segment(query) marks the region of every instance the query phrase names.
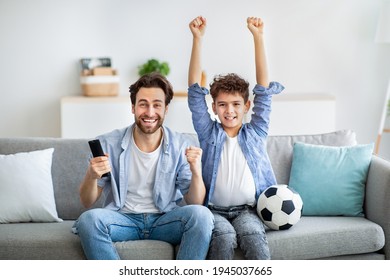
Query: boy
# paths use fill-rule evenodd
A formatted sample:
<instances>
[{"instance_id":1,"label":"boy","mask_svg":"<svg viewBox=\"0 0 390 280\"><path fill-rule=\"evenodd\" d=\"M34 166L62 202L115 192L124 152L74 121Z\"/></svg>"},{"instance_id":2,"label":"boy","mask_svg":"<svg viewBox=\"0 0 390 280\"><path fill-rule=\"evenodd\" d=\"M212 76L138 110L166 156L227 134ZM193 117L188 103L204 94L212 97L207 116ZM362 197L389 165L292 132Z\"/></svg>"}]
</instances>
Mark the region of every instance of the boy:
<instances>
[{"instance_id":1,"label":"boy","mask_svg":"<svg viewBox=\"0 0 390 280\"><path fill-rule=\"evenodd\" d=\"M199 86L201 78L201 45L206 26L206 19L200 16L191 21L189 26L193 36L193 41L188 80L188 101L191 112L194 127L197 132L200 145L203 151L202 160L203 167L202 172L207 191L205 205L209 207L214 215L215 223L208 255L208 259L232 259L238 243L247 259L271 259L263 223L256 213L256 203L261 192L267 187L276 183L275 177L266 150L266 141L268 130L271 100L272 94L278 94L283 90L283 86L276 82L269 83L265 55L263 39L263 23L261 19L252 17L247 19L247 26L253 36L255 52L256 80L257 84L254 89L254 105L252 117L250 123L243 124L243 118L250 108L249 93L249 83L235 74L222 75L215 77L210 87L210 93L213 99L212 109L219 119L220 123L211 119L208 113L205 98L208 90Z\"/></svg>"}]
</instances>

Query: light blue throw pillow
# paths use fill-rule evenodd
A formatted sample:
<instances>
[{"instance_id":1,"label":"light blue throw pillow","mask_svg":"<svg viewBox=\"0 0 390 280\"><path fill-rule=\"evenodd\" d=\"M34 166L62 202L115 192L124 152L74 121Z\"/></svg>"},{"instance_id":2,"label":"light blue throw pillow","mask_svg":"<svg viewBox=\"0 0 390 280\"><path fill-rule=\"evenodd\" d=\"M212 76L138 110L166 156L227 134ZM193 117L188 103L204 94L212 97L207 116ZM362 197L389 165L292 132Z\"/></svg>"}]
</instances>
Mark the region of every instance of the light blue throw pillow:
<instances>
[{"instance_id":1,"label":"light blue throw pillow","mask_svg":"<svg viewBox=\"0 0 390 280\"><path fill-rule=\"evenodd\" d=\"M338 215L347 216L362 216L366 181L368 170L371 160L374 144L370 144L341 147L336 147L299 143L294 144L293 153L293 158L289 186L296 190L300 195L303 201L303 215L310 216L334 216Z\"/></svg>"}]
</instances>

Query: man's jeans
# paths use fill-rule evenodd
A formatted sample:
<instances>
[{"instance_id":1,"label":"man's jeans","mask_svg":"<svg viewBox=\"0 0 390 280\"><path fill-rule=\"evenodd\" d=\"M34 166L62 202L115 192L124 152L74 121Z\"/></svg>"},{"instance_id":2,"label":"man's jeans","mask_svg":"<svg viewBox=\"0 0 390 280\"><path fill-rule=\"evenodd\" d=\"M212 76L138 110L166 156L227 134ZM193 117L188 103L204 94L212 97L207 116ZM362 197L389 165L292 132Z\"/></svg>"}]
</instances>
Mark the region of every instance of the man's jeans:
<instances>
[{"instance_id":1,"label":"man's jeans","mask_svg":"<svg viewBox=\"0 0 390 280\"><path fill-rule=\"evenodd\" d=\"M238 243L246 259L259 260L266 260L270 259L270 253L263 223L260 219L256 211L255 207L244 206L228 207L221 207L210 205L209 207L214 215L215 223L209 251L207 258L215 260L231 260L234 256L234 249L237 248L237 243Z\"/></svg>"},{"instance_id":2,"label":"man's jeans","mask_svg":"<svg viewBox=\"0 0 390 280\"><path fill-rule=\"evenodd\" d=\"M105 209L92 209L87 211L82 214L76 224L77 230L87 259L120 259L113 242L133 240L148 239L165 241L174 245L180 245L177 255L177 259L205 259L208 251L213 225L213 216L209 209L200 205L187 205L163 214L126 214L111 210Z\"/></svg>"}]
</instances>

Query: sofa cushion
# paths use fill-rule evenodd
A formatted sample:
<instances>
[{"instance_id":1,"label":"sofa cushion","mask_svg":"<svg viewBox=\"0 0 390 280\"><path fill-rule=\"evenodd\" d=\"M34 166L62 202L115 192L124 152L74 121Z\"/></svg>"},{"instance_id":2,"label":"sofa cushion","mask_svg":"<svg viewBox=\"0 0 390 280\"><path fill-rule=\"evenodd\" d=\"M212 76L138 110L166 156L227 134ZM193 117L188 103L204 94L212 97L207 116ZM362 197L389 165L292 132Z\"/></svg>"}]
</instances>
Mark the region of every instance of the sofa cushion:
<instances>
[{"instance_id":1,"label":"sofa cushion","mask_svg":"<svg viewBox=\"0 0 390 280\"><path fill-rule=\"evenodd\" d=\"M268 153L276 178L278 184L288 184L290 175L291 165L292 165L293 147L295 142L302 142L312 144L331 146L351 146L357 144L355 131L349 130L341 130L339 131L314 135L305 135L283 136L269 136L267 142L267 149Z\"/></svg>"},{"instance_id":2,"label":"sofa cushion","mask_svg":"<svg viewBox=\"0 0 390 280\"><path fill-rule=\"evenodd\" d=\"M328 258L344 256L348 259L353 258L348 256L373 253L381 249L384 245L384 233L380 226L362 217L310 217L304 216L298 223L288 230L284 231L266 230L272 259L305 259ZM71 232L73 221L65 221L61 223L31 223L1 224L0 229L0 260L33 259L45 260L50 259L59 260L76 259L85 259L79 237ZM146 240L118 242L115 245L122 259L174 259L174 247L168 243L162 241Z\"/></svg>"},{"instance_id":3,"label":"sofa cushion","mask_svg":"<svg viewBox=\"0 0 390 280\"><path fill-rule=\"evenodd\" d=\"M350 255L372 253L382 249L385 243L385 239L383 229L377 224L362 217L323 217L317 216L315 217L305 216L295 225L288 230L284 231L279 231L267 230L267 235L272 259L288 259L293 260L306 259L329 258L342 255L346 256Z\"/></svg>"},{"instance_id":4,"label":"sofa cushion","mask_svg":"<svg viewBox=\"0 0 390 280\"><path fill-rule=\"evenodd\" d=\"M58 218L54 196L51 172L53 148L49 149L18 153L7 155L0 155L0 223L23 222L58 222L62 220Z\"/></svg>"},{"instance_id":5,"label":"sofa cushion","mask_svg":"<svg viewBox=\"0 0 390 280\"><path fill-rule=\"evenodd\" d=\"M61 223L26 223L4 224L0 225L0 260L20 259L21 260L25 259L30 260L36 259L43 260L68 260L73 259L78 260L85 259L79 236L72 233L71 228L75 221L65 221ZM140 240L136 241L120 242L114 243L122 259L138 259L142 260L165 259L174 259L174 246L166 242L154 240Z\"/></svg>"},{"instance_id":6,"label":"sofa cushion","mask_svg":"<svg viewBox=\"0 0 390 280\"><path fill-rule=\"evenodd\" d=\"M365 188L368 170L370 164L374 146L373 144L349 146L350 147L334 147L301 143L295 143L293 151L293 158L289 186L296 190L301 196L304 204L303 211L303 215L337 215L356 216L363 215L363 207Z\"/></svg>"},{"instance_id":7,"label":"sofa cushion","mask_svg":"<svg viewBox=\"0 0 390 280\"><path fill-rule=\"evenodd\" d=\"M0 260L47 260L51 259L56 260L81 259L85 259L79 237L71 232L71 228L74 221L64 221L60 223L25 223L3 224L0 227Z\"/></svg>"}]
</instances>

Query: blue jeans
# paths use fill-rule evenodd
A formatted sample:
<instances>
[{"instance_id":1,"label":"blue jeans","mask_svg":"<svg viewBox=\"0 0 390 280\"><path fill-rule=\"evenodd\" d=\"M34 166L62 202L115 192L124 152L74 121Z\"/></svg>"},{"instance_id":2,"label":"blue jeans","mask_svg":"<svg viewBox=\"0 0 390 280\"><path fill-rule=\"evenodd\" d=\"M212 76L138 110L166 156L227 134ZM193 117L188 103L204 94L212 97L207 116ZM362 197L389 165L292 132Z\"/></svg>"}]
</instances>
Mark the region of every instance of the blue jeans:
<instances>
[{"instance_id":1,"label":"blue jeans","mask_svg":"<svg viewBox=\"0 0 390 280\"><path fill-rule=\"evenodd\" d=\"M165 241L174 245L180 245L177 255L177 259L205 259L207 254L213 227L213 216L207 207L199 205L187 205L162 214L126 214L111 210L98 208L89 210L83 213L77 221L76 226L87 259L120 259L113 242L148 239Z\"/></svg>"},{"instance_id":2,"label":"blue jeans","mask_svg":"<svg viewBox=\"0 0 390 280\"><path fill-rule=\"evenodd\" d=\"M214 215L215 223L209 250L207 258L215 260L231 260L234 256L234 249L237 248L237 243L238 243L246 259L257 260L266 260L270 259L270 253L263 223L257 213L255 208L247 206L227 207L210 206L209 207Z\"/></svg>"}]
</instances>

